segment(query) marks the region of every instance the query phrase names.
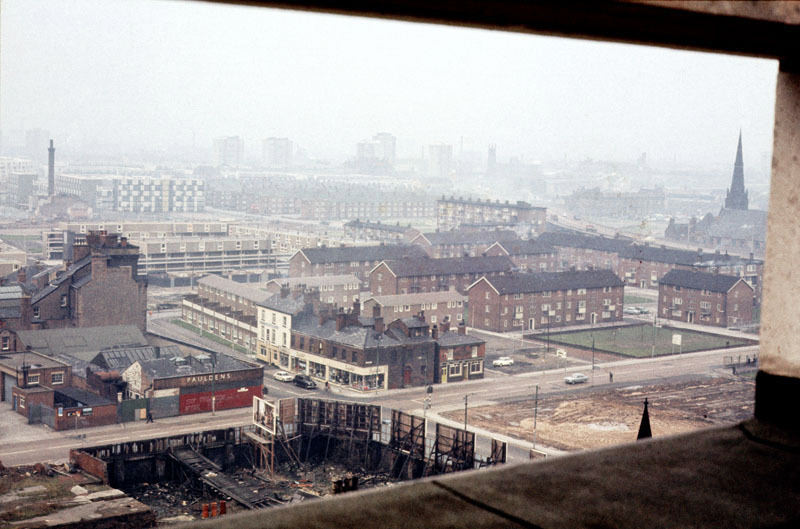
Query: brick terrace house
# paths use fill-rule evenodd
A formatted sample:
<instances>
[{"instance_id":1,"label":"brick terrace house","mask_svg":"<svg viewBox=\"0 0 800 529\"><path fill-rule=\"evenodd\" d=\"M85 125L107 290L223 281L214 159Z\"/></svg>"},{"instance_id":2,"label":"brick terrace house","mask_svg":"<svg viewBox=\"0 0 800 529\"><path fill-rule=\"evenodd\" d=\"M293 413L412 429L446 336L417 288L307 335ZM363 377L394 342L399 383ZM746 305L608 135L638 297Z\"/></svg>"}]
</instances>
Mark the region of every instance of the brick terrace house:
<instances>
[{"instance_id":1,"label":"brick terrace house","mask_svg":"<svg viewBox=\"0 0 800 529\"><path fill-rule=\"evenodd\" d=\"M423 313L431 324L440 324L446 321L458 323L464 320L467 312L467 296L454 290L380 296L373 296L366 299L363 304L365 314L372 314L376 307L389 318L395 319L411 317Z\"/></svg>"},{"instance_id":2,"label":"brick terrace house","mask_svg":"<svg viewBox=\"0 0 800 529\"><path fill-rule=\"evenodd\" d=\"M508 230L455 230L453 231L441 231L425 233L421 233L412 238L410 242L423 248L429 257L436 258L443 258L469 256L480 256L491 246L499 241L508 242L520 239L515 232Z\"/></svg>"},{"instance_id":3,"label":"brick terrace house","mask_svg":"<svg viewBox=\"0 0 800 529\"><path fill-rule=\"evenodd\" d=\"M466 334L466 326L462 320L458 325L457 331L450 331L450 321L444 321L441 325L432 327L432 336L436 342L436 355L437 363L435 379L435 383L445 383L484 378L485 340Z\"/></svg>"},{"instance_id":4,"label":"brick terrace house","mask_svg":"<svg viewBox=\"0 0 800 529\"><path fill-rule=\"evenodd\" d=\"M522 224L530 225L537 233L544 229L546 222L546 208L533 206L527 202L519 201L514 203L486 200L477 200L443 196L436 202L437 227L441 230L456 229L465 224L471 225L492 224L511 226Z\"/></svg>"},{"instance_id":5,"label":"brick terrace house","mask_svg":"<svg viewBox=\"0 0 800 529\"><path fill-rule=\"evenodd\" d=\"M370 246L346 247L328 247L308 248L297 251L289 260L289 277L324 276L350 274L357 276L363 285L368 281L370 270L384 260L410 258L421 258L427 256L423 249L415 245L381 245Z\"/></svg>"},{"instance_id":6,"label":"brick terrace house","mask_svg":"<svg viewBox=\"0 0 800 529\"><path fill-rule=\"evenodd\" d=\"M545 232L536 239L540 242L555 247L558 252L559 270L570 270L609 269L618 274L619 268L619 252L624 248L630 245L631 240L627 239L584 235L573 232L560 231L556 232Z\"/></svg>"},{"instance_id":7,"label":"brick terrace house","mask_svg":"<svg viewBox=\"0 0 800 529\"><path fill-rule=\"evenodd\" d=\"M72 386L72 369L68 363L31 351L12 353L7 352L0 354L0 400L12 403L12 389L23 384L23 374L25 374L27 382L31 387L40 385L49 387Z\"/></svg>"},{"instance_id":8,"label":"brick terrace house","mask_svg":"<svg viewBox=\"0 0 800 529\"><path fill-rule=\"evenodd\" d=\"M233 281L211 273L198 281L197 293L185 296L182 302L182 320L207 332L214 334L243 347L250 353L255 354L257 350L257 305L273 295L253 285Z\"/></svg>"},{"instance_id":9,"label":"brick terrace house","mask_svg":"<svg viewBox=\"0 0 800 529\"><path fill-rule=\"evenodd\" d=\"M383 261L370 272L370 290L373 295L387 295L442 291L453 288L464 293L468 286L481 277L496 277L510 272L513 267L512 261L506 256L482 256L478 257L404 259L392 261Z\"/></svg>"},{"instance_id":10,"label":"brick terrace house","mask_svg":"<svg viewBox=\"0 0 800 529\"><path fill-rule=\"evenodd\" d=\"M75 244L73 251L74 262L51 283L31 297L31 315L33 328L85 327L125 324L134 324L144 331L146 326L147 280L137 274L139 248L129 244L126 238L103 231L91 231L86 236L86 240Z\"/></svg>"},{"instance_id":11,"label":"brick terrace house","mask_svg":"<svg viewBox=\"0 0 800 529\"><path fill-rule=\"evenodd\" d=\"M491 278L483 277L470 286L468 290L470 311L469 326L497 332L530 330L573 325L602 323L622 321L624 283L610 270L544 273L513 274Z\"/></svg>"},{"instance_id":12,"label":"brick terrace house","mask_svg":"<svg viewBox=\"0 0 800 529\"><path fill-rule=\"evenodd\" d=\"M754 303L754 290L743 278L727 275L675 269L668 272L659 282L659 317L671 320L725 327L751 323Z\"/></svg>"},{"instance_id":13,"label":"brick terrace house","mask_svg":"<svg viewBox=\"0 0 800 529\"><path fill-rule=\"evenodd\" d=\"M559 263L558 252L555 247L537 240L517 240L515 241L496 242L485 251L485 255L494 256L499 256L504 255L509 257L514 264L516 269L524 272L528 271L533 272L554 272L559 270Z\"/></svg>"},{"instance_id":14,"label":"brick terrace house","mask_svg":"<svg viewBox=\"0 0 800 529\"><path fill-rule=\"evenodd\" d=\"M433 384L436 363L434 339L430 335L429 326L423 316L395 320L386 327L382 317L376 312L372 318L362 318L358 311L328 313L324 310L318 315L307 315L293 324L289 370L308 374L316 379L361 390L392 389Z\"/></svg>"},{"instance_id":15,"label":"brick terrace house","mask_svg":"<svg viewBox=\"0 0 800 529\"><path fill-rule=\"evenodd\" d=\"M344 307L349 307L352 303L360 298L361 282L358 277L352 274L343 274L345 275L314 276L283 278L273 279L267 282L265 289L272 294L279 294L284 288L289 290L292 294L311 293L318 292L321 302Z\"/></svg>"}]
</instances>

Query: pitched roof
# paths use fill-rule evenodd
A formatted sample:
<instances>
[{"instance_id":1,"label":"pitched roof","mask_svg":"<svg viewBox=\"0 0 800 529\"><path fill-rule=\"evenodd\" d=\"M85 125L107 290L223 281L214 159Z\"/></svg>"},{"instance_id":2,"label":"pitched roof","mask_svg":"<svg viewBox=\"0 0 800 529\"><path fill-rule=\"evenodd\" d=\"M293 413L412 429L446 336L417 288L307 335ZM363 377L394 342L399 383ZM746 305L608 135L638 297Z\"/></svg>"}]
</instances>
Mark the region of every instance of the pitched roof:
<instances>
[{"instance_id":1,"label":"pitched roof","mask_svg":"<svg viewBox=\"0 0 800 529\"><path fill-rule=\"evenodd\" d=\"M66 355L75 356L90 362L98 352L116 347L131 347L148 345L141 331L134 325L117 325L111 326L34 330L23 330L17 331L17 336L24 345L31 346L32 350L51 356Z\"/></svg>"},{"instance_id":2,"label":"pitched roof","mask_svg":"<svg viewBox=\"0 0 800 529\"><path fill-rule=\"evenodd\" d=\"M739 277L727 275L693 271L673 269L663 276L659 283L665 285L678 286L689 289L726 293L741 279Z\"/></svg>"},{"instance_id":3,"label":"pitched roof","mask_svg":"<svg viewBox=\"0 0 800 529\"><path fill-rule=\"evenodd\" d=\"M441 333L436 340L439 345L443 347L451 347L467 345L478 345L486 342L485 341L472 335L466 334L462 335L455 331L449 331L445 333Z\"/></svg>"},{"instance_id":4,"label":"pitched roof","mask_svg":"<svg viewBox=\"0 0 800 529\"><path fill-rule=\"evenodd\" d=\"M266 291L259 289L257 285L241 283L220 276L215 274L209 274L198 280L198 285L202 285L217 289L222 291L231 293L254 303L259 303L264 301L273 294Z\"/></svg>"},{"instance_id":5,"label":"pitched roof","mask_svg":"<svg viewBox=\"0 0 800 529\"><path fill-rule=\"evenodd\" d=\"M106 369L112 369L123 370L136 361L158 358L171 358L183 355L178 345L161 347L153 346L114 349L102 351L96 355L92 361L93 364Z\"/></svg>"},{"instance_id":6,"label":"pitched roof","mask_svg":"<svg viewBox=\"0 0 800 529\"><path fill-rule=\"evenodd\" d=\"M478 256L476 257L461 257L436 259L428 258L387 261L386 264L396 277L407 277L433 275L470 274L492 273L509 271L513 268L513 264L507 256Z\"/></svg>"},{"instance_id":7,"label":"pitched roof","mask_svg":"<svg viewBox=\"0 0 800 529\"><path fill-rule=\"evenodd\" d=\"M199 375L203 374L220 373L253 369L260 367L219 352L213 365L210 356L202 355L206 357L191 356L167 358L163 357L139 360L138 362L142 370L149 378L154 379Z\"/></svg>"},{"instance_id":8,"label":"pitched roof","mask_svg":"<svg viewBox=\"0 0 800 529\"><path fill-rule=\"evenodd\" d=\"M445 290L441 291L404 294L371 296L365 301L373 300L378 304L382 306L411 305L422 303L432 303L430 302L441 303L451 301L462 301L466 300L466 296L455 290Z\"/></svg>"},{"instance_id":9,"label":"pitched roof","mask_svg":"<svg viewBox=\"0 0 800 529\"><path fill-rule=\"evenodd\" d=\"M74 274L87 266L91 264L91 256L87 255L67 268L64 272L59 275L44 288L35 294L31 299L31 303L35 304L57 289L58 286L66 281L71 279Z\"/></svg>"},{"instance_id":10,"label":"pitched roof","mask_svg":"<svg viewBox=\"0 0 800 529\"><path fill-rule=\"evenodd\" d=\"M556 253L556 249L551 245L539 240L518 240L516 241L502 241L498 243L501 247L507 251L509 255L513 255L517 256L522 255L526 255L547 254Z\"/></svg>"},{"instance_id":11,"label":"pitched roof","mask_svg":"<svg viewBox=\"0 0 800 529\"><path fill-rule=\"evenodd\" d=\"M655 246L641 245L632 245L622 249L619 253L620 257L638 260L680 265L691 266L709 256L696 251Z\"/></svg>"},{"instance_id":12,"label":"pitched roof","mask_svg":"<svg viewBox=\"0 0 800 529\"><path fill-rule=\"evenodd\" d=\"M490 283L500 295L509 294L539 292L584 288L589 289L607 287L620 287L624 285L623 281L610 270L591 270L588 271L545 272L520 274L513 274L491 278L482 278Z\"/></svg>"},{"instance_id":13,"label":"pitched roof","mask_svg":"<svg viewBox=\"0 0 800 529\"><path fill-rule=\"evenodd\" d=\"M303 295L295 296L290 295L282 298L280 294L272 294L266 299L258 303L257 305L286 314L297 315L305 309L306 305L305 297Z\"/></svg>"},{"instance_id":14,"label":"pitched roof","mask_svg":"<svg viewBox=\"0 0 800 529\"><path fill-rule=\"evenodd\" d=\"M500 241L510 241L519 239L516 233L510 230L454 230L452 231L442 231L432 232L421 234L433 245L452 245L471 244L492 243Z\"/></svg>"},{"instance_id":15,"label":"pitched roof","mask_svg":"<svg viewBox=\"0 0 800 529\"><path fill-rule=\"evenodd\" d=\"M417 245L373 245L371 246L337 247L328 247L308 248L300 250L312 264L319 264L345 262L372 262L390 259L399 259L405 257L425 257L425 252Z\"/></svg>"},{"instance_id":16,"label":"pitched roof","mask_svg":"<svg viewBox=\"0 0 800 529\"><path fill-rule=\"evenodd\" d=\"M317 288L321 286L348 284L360 284L358 277L352 274L346 274L342 275L320 276L293 277L291 278L279 278L273 279L267 282L268 285L273 283L280 286L285 286L292 288L302 285L308 288Z\"/></svg>"},{"instance_id":17,"label":"pitched roof","mask_svg":"<svg viewBox=\"0 0 800 529\"><path fill-rule=\"evenodd\" d=\"M618 238L610 238L598 236L591 236L567 231L549 232L550 231L540 234L537 241L554 246L571 247L582 248L615 253L630 245L632 241L628 239Z\"/></svg>"}]
</instances>

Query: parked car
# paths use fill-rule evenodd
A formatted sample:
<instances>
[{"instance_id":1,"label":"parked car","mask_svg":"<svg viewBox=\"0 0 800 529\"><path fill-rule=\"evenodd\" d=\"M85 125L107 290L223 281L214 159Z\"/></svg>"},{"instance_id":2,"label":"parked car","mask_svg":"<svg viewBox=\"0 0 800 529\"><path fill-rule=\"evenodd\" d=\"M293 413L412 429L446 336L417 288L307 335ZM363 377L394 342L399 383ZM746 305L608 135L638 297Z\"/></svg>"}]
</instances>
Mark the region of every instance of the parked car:
<instances>
[{"instance_id":1,"label":"parked car","mask_svg":"<svg viewBox=\"0 0 800 529\"><path fill-rule=\"evenodd\" d=\"M626 307L622 310L624 314L632 315L636 315L640 314L640 312L638 308L634 307Z\"/></svg>"},{"instance_id":2,"label":"parked car","mask_svg":"<svg viewBox=\"0 0 800 529\"><path fill-rule=\"evenodd\" d=\"M650 312L650 310L646 308L640 307L634 307L639 313L640 314L649 314Z\"/></svg>"},{"instance_id":3,"label":"parked car","mask_svg":"<svg viewBox=\"0 0 800 529\"><path fill-rule=\"evenodd\" d=\"M588 377L581 373L575 373L568 376L564 379L566 384L577 384L584 383L588 381Z\"/></svg>"},{"instance_id":4,"label":"parked car","mask_svg":"<svg viewBox=\"0 0 800 529\"><path fill-rule=\"evenodd\" d=\"M276 380L283 382L290 382L294 379L294 375L288 372L284 371L278 371L273 374L273 378Z\"/></svg>"},{"instance_id":5,"label":"parked car","mask_svg":"<svg viewBox=\"0 0 800 529\"><path fill-rule=\"evenodd\" d=\"M294 376L293 383L297 386L307 389L314 389L317 387L316 383L312 380L310 376L303 374L299 374Z\"/></svg>"},{"instance_id":6,"label":"parked car","mask_svg":"<svg viewBox=\"0 0 800 529\"><path fill-rule=\"evenodd\" d=\"M492 364L494 367L509 366L513 365L515 363L514 362L513 358L506 356L502 356L504 357L498 357L500 358L494 360Z\"/></svg>"}]
</instances>

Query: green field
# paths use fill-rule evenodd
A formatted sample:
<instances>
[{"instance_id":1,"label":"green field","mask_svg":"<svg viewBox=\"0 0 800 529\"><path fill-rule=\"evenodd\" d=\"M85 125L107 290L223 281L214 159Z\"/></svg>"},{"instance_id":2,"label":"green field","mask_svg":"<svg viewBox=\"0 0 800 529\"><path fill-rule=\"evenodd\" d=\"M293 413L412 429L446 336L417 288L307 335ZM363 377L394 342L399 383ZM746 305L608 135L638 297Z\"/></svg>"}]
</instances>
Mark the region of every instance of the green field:
<instances>
[{"instance_id":1,"label":"green field","mask_svg":"<svg viewBox=\"0 0 800 529\"><path fill-rule=\"evenodd\" d=\"M551 343L578 346L591 350L593 338L595 350L610 352L633 357L646 357L651 356L655 343L655 355L663 355L681 352L691 352L753 344L752 341L707 333L667 327L654 328L651 324L631 326L549 334ZM672 334L681 334L682 344L681 348L672 345ZM537 339L546 341L545 335L539 335Z\"/></svg>"},{"instance_id":2,"label":"green field","mask_svg":"<svg viewBox=\"0 0 800 529\"><path fill-rule=\"evenodd\" d=\"M656 301L656 299L639 296L626 294L625 293L623 301L625 306L640 304L647 303L652 303Z\"/></svg>"}]
</instances>

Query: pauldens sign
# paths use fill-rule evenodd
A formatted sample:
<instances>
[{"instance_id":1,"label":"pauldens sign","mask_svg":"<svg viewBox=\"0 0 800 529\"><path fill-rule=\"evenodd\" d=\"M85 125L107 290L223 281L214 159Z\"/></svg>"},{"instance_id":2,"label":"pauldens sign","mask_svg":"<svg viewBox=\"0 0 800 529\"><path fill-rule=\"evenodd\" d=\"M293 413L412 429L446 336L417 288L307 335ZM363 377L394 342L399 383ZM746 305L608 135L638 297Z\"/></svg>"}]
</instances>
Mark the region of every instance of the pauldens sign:
<instances>
[{"instance_id":1,"label":"pauldens sign","mask_svg":"<svg viewBox=\"0 0 800 529\"><path fill-rule=\"evenodd\" d=\"M210 382L213 380L216 381L226 381L232 379L232 373L218 373L213 375L210 374L206 375L200 375L183 377L181 381L183 385L189 385L200 384Z\"/></svg>"}]
</instances>

